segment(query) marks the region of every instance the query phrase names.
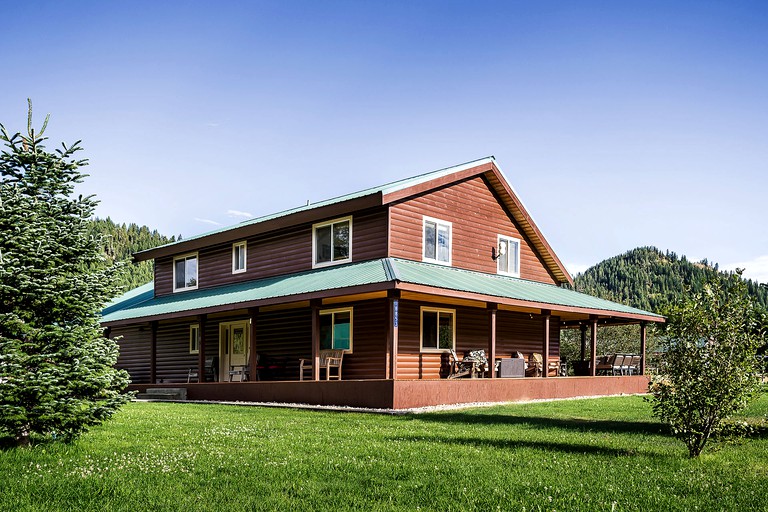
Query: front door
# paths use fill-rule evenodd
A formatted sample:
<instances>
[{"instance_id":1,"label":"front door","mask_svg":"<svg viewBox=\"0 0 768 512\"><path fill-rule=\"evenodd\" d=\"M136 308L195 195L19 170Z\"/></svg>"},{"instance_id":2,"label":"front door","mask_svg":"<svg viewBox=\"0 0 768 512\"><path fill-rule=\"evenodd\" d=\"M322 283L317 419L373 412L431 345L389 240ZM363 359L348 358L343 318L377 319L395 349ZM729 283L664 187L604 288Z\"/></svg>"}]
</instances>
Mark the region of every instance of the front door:
<instances>
[{"instance_id":1,"label":"front door","mask_svg":"<svg viewBox=\"0 0 768 512\"><path fill-rule=\"evenodd\" d=\"M233 380L237 381L246 380L243 372L247 369L248 363L249 348L248 337L248 321L240 321L236 322L220 323L220 356L221 366L219 374L221 381L228 381Z\"/></svg>"}]
</instances>

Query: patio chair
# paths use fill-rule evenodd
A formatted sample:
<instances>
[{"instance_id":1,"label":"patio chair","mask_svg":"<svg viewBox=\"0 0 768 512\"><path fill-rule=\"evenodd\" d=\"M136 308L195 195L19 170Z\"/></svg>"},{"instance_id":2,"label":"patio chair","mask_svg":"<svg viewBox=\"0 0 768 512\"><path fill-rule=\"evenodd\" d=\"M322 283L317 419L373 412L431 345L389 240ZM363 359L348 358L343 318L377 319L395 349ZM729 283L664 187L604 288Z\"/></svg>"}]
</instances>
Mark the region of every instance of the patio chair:
<instances>
[{"instance_id":1,"label":"patio chair","mask_svg":"<svg viewBox=\"0 0 768 512\"><path fill-rule=\"evenodd\" d=\"M556 376L560 375L560 357L550 357L548 360L548 371L547 376Z\"/></svg>"},{"instance_id":2,"label":"patio chair","mask_svg":"<svg viewBox=\"0 0 768 512\"><path fill-rule=\"evenodd\" d=\"M612 375L622 375L624 371L624 364L625 356L622 354L615 354L614 360L612 364Z\"/></svg>"},{"instance_id":3,"label":"patio chair","mask_svg":"<svg viewBox=\"0 0 768 512\"><path fill-rule=\"evenodd\" d=\"M638 374L640 365L641 355L632 355L631 360L628 366L629 375Z\"/></svg>"},{"instance_id":4,"label":"patio chair","mask_svg":"<svg viewBox=\"0 0 768 512\"><path fill-rule=\"evenodd\" d=\"M447 378L452 379L467 377L473 378L485 375L489 368L488 361L484 350L477 350L467 351L463 360L459 360L454 350L450 350L450 356L452 360L450 364L450 372Z\"/></svg>"},{"instance_id":5,"label":"patio chair","mask_svg":"<svg viewBox=\"0 0 768 512\"><path fill-rule=\"evenodd\" d=\"M538 353L532 353L529 358L528 363L528 367L526 370L526 376L531 376L538 377L542 376L543 372L543 358L542 354Z\"/></svg>"},{"instance_id":6,"label":"patio chair","mask_svg":"<svg viewBox=\"0 0 768 512\"><path fill-rule=\"evenodd\" d=\"M334 379L335 380L341 380L341 375L344 349L324 349L319 351L319 368L321 372L325 370L326 380ZM313 363L312 359L299 359L299 380L304 381L304 371L313 371ZM335 374L332 373L332 369L335 369Z\"/></svg>"},{"instance_id":7,"label":"patio chair","mask_svg":"<svg viewBox=\"0 0 768 512\"><path fill-rule=\"evenodd\" d=\"M614 362L616 358L616 353L611 355L604 355L599 358L597 362L596 369L596 374L601 374L607 375L608 373L613 371Z\"/></svg>"},{"instance_id":8,"label":"patio chair","mask_svg":"<svg viewBox=\"0 0 768 512\"><path fill-rule=\"evenodd\" d=\"M209 357L205 359L204 366L204 377L203 381L218 381L218 357ZM188 376L187 383L196 382L200 382L199 374L197 366L188 370Z\"/></svg>"}]
</instances>

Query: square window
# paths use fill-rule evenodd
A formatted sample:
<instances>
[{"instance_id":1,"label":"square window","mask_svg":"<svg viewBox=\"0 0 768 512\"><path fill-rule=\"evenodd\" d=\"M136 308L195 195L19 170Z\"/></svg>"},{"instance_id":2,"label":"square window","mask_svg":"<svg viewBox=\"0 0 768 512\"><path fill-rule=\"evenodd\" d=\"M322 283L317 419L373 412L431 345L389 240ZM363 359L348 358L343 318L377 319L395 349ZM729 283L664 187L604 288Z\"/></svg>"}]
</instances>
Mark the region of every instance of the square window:
<instances>
[{"instance_id":1,"label":"square window","mask_svg":"<svg viewBox=\"0 0 768 512\"><path fill-rule=\"evenodd\" d=\"M351 260L351 243L352 221L352 217L342 218L334 221L313 226L313 267L319 267L336 264L350 262Z\"/></svg>"},{"instance_id":2,"label":"square window","mask_svg":"<svg viewBox=\"0 0 768 512\"><path fill-rule=\"evenodd\" d=\"M520 240L502 235L498 235L497 266L498 273L512 276L519 277L520 273Z\"/></svg>"},{"instance_id":3,"label":"square window","mask_svg":"<svg viewBox=\"0 0 768 512\"><path fill-rule=\"evenodd\" d=\"M352 308L346 308L344 309L320 311L320 349L341 349L352 352Z\"/></svg>"},{"instance_id":4,"label":"square window","mask_svg":"<svg viewBox=\"0 0 768 512\"><path fill-rule=\"evenodd\" d=\"M423 233L423 260L436 263L451 265L451 238L452 224L449 222L442 221L425 217L423 221L424 230Z\"/></svg>"},{"instance_id":5,"label":"square window","mask_svg":"<svg viewBox=\"0 0 768 512\"><path fill-rule=\"evenodd\" d=\"M246 271L247 243L244 241L233 244L232 257L232 273L241 273Z\"/></svg>"},{"instance_id":6,"label":"square window","mask_svg":"<svg viewBox=\"0 0 768 512\"><path fill-rule=\"evenodd\" d=\"M440 350L438 351L453 350L455 347L455 310L422 307L421 312L421 346L422 350Z\"/></svg>"},{"instance_id":7,"label":"square window","mask_svg":"<svg viewBox=\"0 0 768 512\"><path fill-rule=\"evenodd\" d=\"M192 254L175 258L173 270L174 274L174 291L181 291L185 290L196 289L198 285L198 267L197 254Z\"/></svg>"}]
</instances>

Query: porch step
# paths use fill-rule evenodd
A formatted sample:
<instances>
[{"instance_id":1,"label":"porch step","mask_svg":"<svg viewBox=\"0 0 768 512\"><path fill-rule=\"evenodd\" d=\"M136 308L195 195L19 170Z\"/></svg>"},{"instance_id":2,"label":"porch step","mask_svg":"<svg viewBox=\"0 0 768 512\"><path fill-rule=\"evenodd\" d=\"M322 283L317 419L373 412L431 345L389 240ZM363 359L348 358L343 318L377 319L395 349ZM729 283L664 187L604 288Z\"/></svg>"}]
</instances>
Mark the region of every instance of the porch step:
<instances>
[{"instance_id":1,"label":"porch step","mask_svg":"<svg viewBox=\"0 0 768 512\"><path fill-rule=\"evenodd\" d=\"M144 393L140 393L136 395L136 398L150 400L179 400L183 401L187 399L187 388L147 388Z\"/></svg>"}]
</instances>

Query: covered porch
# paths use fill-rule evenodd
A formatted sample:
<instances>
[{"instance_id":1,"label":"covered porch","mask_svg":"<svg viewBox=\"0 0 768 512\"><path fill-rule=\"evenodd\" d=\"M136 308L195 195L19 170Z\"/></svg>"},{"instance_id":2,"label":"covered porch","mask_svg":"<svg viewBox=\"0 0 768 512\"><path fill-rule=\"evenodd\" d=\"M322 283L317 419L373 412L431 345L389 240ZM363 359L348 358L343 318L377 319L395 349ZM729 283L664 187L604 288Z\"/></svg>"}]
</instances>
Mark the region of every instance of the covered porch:
<instances>
[{"instance_id":1,"label":"covered porch","mask_svg":"<svg viewBox=\"0 0 768 512\"><path fill-rule=\"evenodd\" d=\"M645 373L645 323L663 321L663 317L551 285L411 261L390 258L165 297L155 297L150 288L130 298L104 316L111 336L122 336L120 365L131 373L134 389L184 386L190 400L236 400L399 409L443 404L508 401L645 392L647 388ZM641 324L638 352L642 355L639 374L623 376L597 376L598 330L602 325ZM582 358L590 372L583 377L562 377L547 370L535 377L503 378L496 365L521 354L527 360L538 354L545 370L560 362L560 330L566 328L582 329ZM447 380L446 356L452 352L459 358L477 349L483 351L489 362L488 370L474 378ZM321 350L340 346L344 355L340 381L326 381L320 364ZM303 358L312 369L300 383L299 364Z\"/></svg>"}]
</instances>

